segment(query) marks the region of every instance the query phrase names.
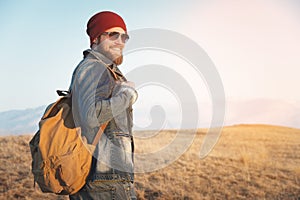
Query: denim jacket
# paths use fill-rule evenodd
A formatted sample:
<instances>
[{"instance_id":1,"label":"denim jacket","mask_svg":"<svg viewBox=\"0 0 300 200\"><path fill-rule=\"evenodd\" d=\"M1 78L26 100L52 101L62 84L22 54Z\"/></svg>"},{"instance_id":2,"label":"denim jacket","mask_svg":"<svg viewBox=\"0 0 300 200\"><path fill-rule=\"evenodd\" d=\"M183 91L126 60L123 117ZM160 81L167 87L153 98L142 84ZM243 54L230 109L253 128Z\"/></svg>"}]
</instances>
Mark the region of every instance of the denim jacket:
<instances>
[{"instance_id":1,"label":"denim jacket","mask_svg":"<svg viewBox=\"0 0 300 200\"><path fill-rule=\"evenodd\" d=\"M106 57L100 53L93 50L87 50L83 52L84 58L79 64L74 71L70 87L72 95L72 110L75 124L81 127L81 134L86 137L88 142L92 142L99 128L99 126L106 122L109 122L97 146L94 156L91 172L91 179L95 178L100 179L111 179L111 175L120 175L115 177L123 178L129 175L131 180L133 180L133 146L132 129L133 123L131 99L132 92L137 93L134 89L123 86L117 83L108 67L117 75L119 82L126 81L126 79L116 65Z\"/></svg>"}]
</instances>

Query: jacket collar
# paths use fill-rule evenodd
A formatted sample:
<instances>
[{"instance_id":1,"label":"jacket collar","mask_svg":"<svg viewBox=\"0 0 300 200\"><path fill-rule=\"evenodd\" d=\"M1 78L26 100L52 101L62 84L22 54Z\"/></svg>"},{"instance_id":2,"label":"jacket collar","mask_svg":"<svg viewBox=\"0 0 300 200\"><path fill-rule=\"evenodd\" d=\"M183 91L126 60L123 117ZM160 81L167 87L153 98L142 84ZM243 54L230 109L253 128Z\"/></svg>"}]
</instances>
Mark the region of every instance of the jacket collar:
<instances>
[{"instance_id":1,"label":"jacket collar","mask_svg":"<svg viewBox=\"0 0 300 200\"><path fill-rule=\"evenodd\" d=\"M88 49L83 52L84 58L90 57L95 58L102 61L116 73L125 80L126 80L126 79L123 74L119 69L115 63L101 53L96 51L92 49Z\"/></svg>"}]
</instances>

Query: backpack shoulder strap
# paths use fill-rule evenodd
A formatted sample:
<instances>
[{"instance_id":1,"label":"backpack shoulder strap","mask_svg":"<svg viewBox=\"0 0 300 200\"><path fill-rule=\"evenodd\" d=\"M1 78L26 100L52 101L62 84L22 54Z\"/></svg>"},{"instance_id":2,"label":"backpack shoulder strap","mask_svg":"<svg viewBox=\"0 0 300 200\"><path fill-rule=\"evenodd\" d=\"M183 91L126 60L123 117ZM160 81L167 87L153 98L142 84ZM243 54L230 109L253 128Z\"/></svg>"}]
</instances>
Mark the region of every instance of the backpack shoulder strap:
<instances>
[{"instance_id":1,"label":"backpack shoulder strap","mask_svg":"<svg viewBox=\"0 0 300 200\"><path fill-rule=\"evenodd\" d=\"M93 146L96 146L100 139L105 129L109 122L109 121L100 126L98 131L92 143ZM100 60L97 61L99 61L106 66L106 68L110 71L113 76L113 77L115 80L116 82L118 79L118 77L116 73L106 64Z\"/></svg>"},{"instance_id":2,"label":"backpack shoulder strap","mask_svg":"<svg viewBox=\"0 0 300 200\"><path fill-rule=\"evenodd\" d=\"M104 123L102 126L100 126L98 131L92 143L93 146L96 146L100 139L105 129L109 122Z\"/></svg>"},{"instance_id":3,"label":"backpack shoulder strap","mask_svg":"<svg viewBox=\"0 0 300 200\"><path fill-rule=\"evenodd\" d=\"M92 143L93 146L96 146L100 139L105 129L109 122L107 122L105 123L99 127L99 129ZM118 81L118 78L116 74L109 66L104 63L103 63L106 67L111 73L116 81L117 79Z\"/></svg>"}]
</instances>

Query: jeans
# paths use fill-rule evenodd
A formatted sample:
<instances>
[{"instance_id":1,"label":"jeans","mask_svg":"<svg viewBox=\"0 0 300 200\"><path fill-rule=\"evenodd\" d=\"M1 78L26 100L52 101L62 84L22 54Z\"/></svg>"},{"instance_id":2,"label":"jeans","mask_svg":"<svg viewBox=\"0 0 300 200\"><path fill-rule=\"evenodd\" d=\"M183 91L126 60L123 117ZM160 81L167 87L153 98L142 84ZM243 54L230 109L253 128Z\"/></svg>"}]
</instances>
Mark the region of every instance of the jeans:
<instances>
[{"instance_id":1,"label":"jeans","mask_svg":"<svg viewBox=\"0 0 300 200\"><path fill-rule=\"evenodd\" d=\"M84 187L78 192L76 194L72 195L69 196L70 200L136 200L136 196L132 182L128 179L125 179L116 174L105 174L101 175L94 175L95 179L88 181Z\"/></svg>"}]
</instances>

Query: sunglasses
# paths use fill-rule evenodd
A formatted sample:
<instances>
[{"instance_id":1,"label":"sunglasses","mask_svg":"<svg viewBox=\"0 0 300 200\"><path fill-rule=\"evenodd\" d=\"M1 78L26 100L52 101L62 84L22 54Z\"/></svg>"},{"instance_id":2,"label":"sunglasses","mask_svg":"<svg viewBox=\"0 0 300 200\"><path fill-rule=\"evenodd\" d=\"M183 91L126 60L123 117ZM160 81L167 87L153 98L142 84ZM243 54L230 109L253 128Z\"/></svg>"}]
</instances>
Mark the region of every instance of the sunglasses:
<instances>
[{"instance_id":1,"label":"sunglasses","mask_svg":"<svg viewBox=\"0 0 300 200\"><path fill-rule=\"evenodd\" d=\"M105 32L102 34L107 35L108 35L110 40L115 41L113 40L117 40L121 35L121 40L124 44L125 43L129 40L129 35L125 33L113 32Z\"/></svg>"}]
</instances>

